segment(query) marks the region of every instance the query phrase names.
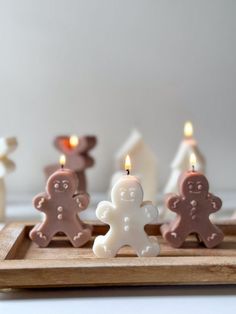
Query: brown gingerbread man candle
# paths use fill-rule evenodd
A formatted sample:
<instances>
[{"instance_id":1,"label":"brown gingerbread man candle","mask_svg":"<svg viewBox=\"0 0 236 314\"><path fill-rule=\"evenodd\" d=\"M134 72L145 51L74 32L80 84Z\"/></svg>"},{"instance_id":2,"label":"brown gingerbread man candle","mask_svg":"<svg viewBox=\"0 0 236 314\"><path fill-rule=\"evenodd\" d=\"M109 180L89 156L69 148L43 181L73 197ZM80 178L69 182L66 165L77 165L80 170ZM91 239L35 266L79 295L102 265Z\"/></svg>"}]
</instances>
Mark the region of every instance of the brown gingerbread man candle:
<instances>
[{"instance_id":1,"label":"brown gingerbread man candle","mask_svg":"<svg viewBox=\"0 0 236 314\"><path fill-rule=\"evenodd\" d=\"M86 191L87 189L85 170L89 167L94 166L94 160L89 154L90 150L95 147L97 141L95 136L83 136L79 138L74 135L72 136L59 136L55 138L54 143L55 147L63 154L66 156L67 162L67 167L75 172L78 178L78 191ZM53 164L45 167L45 173L47 178L58 169L57 165Z\"/></svg>"},{"instance_id":2,"label":"brown gingerbread man candle","mask_svg":"<svg viewBox=\"0 0 236 314\"><path fill-rule=\"evenodd\" d=\"M196 171L194 167L195 161L195 155L191 156L192 171L184 173L179 182L180 195L175 195L171 194L167 196L166 203L167 208L176 213L177 217L169 224L165 224L161 227L161 231L164 238L167 241L174 247L180 248L189 234L197 234L200 241L202 241L207 248L212 248L223 242L224 235L222 231L210 221L209 216L211 214L218 211L222 206L222 200L209 192L209 184L207 178L202 174Z\"/></svg>"},{"instance_id":3,"label":"brown gingerbread man candle","mask_svg":"<svg viewBox=\"0 0 236 314\"><path fill-rule=\"evenodd\" d=\"M87 208L89 201L89 195L83 192L79 193L77 192L78 182L78 177L72 170L64 168L64 161L62 161L62 168L55 171L48 179L46 187L46 193L38 194L33 200L34 207L45 214L44 220L33 228L30 233L30 238L41 247L47 247L54 235L60 232L64 233L68 238L74 247L79 247L83 245L91 239L92 229L91 227L83 223L78 216L78 213Z\"/></svg>"}]
</instances>

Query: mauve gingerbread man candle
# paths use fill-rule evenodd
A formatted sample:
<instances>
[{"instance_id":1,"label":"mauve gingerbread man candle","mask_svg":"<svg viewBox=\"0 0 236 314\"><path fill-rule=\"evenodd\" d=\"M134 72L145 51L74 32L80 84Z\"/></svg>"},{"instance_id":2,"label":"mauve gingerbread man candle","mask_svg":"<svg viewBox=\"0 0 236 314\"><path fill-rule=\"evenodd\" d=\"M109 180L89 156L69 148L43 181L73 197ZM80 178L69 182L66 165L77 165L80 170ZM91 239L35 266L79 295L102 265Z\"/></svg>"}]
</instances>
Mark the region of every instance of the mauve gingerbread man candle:
<instances>
[{"instance_id":1,"label":"mauve gingerbread man candle","mask_svg":"<svg viewBox=\"0 0 236 314\"><path fill-rule=\"evenodd\" d=\"M223 241L224 235L220 229L209 220L209 215L218 211L222 206L222 200L209 192L209 184L207 178L202 174L196 171L194 167L195 159L194 154L191 158L192 167L192 171L186 172L182 175L179 185L180 195L171 194L167 196L166 203L166 207L177 214L177 217L169 224L165 224L161 227L161 231L164 238L167 241L174 247L181 247L189 234L197 234L198 238L208 248L212 248L218 245Z\"/></svg>"},{"instance_id":2,"label":"mauve gingerbread man candle","mask_svg":"<svg viewBox=\"0 0 236 314\"><path fill-rule=\"evenodd\" d=\"M91 239L92 229L89 225L84 224L79 218L78 213L87 208L89 202L89 198L88 194L83 192L78 193L77 189L78 185L78 177L72 170L63 168L63 161L62 164L62 168L55 171L48 179L46 187L46 193L42 193L36 196L33 200L34 207L45 214L43 221L35 226L30 233L30 238L41 247L47 247L53 238L53 236L60 232L64 233L68 238L74 247L79 247L83 245Z\"/></svg>"},{"instance_id":3,"label":"mauve gingerbread man candle","mask_svg":"<svg viewBox=\"0 0 236 314\"><path fill-rule=\"evenodd\" d=\"M95 136L84 136L78 137L74 135L72 136L60 136L56 137L54 141L54 145L60 152L66 156L67 163L67 167L75 172L78 178L78 191L86 191L87 189L85 170L90 167L94 166L94 159L89 155L89 151L96 146L97 140ZM49 165L45 167L45 172L47 179L57 169L57 165L53 164L54 165Z\"/></svg>"}]
</instances>

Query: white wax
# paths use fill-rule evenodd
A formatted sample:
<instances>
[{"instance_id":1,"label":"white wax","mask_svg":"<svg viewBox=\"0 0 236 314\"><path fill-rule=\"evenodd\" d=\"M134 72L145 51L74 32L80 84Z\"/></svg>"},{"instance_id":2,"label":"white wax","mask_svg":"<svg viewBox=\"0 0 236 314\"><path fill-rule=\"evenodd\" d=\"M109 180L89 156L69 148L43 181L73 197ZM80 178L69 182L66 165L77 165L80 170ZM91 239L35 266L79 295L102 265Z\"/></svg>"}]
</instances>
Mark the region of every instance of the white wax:
<instances>
[{"instance_id":1,"label":"white wax","mask_svg":"<svg viewBox=\"0 0 236 314\"><path fill-rule=\"evenodd\" d=\"M100 202L96 210L97 218L103 222L110 225L110 228L107 234L98 236L94 241L93 250L96 256L103 258L114 257L122 246L128 245L132 247L140 257L149 256L158 256L160 249L156 238L149 238L144 230L145 225L157 219L158 215L158 211L156 207L154 207L150 201L143 202L143 190L139 181L136 177L129 175L123 175L115 184L112 189L111 194L112 202L104 201Z\"/></svg>"}]
</instances>

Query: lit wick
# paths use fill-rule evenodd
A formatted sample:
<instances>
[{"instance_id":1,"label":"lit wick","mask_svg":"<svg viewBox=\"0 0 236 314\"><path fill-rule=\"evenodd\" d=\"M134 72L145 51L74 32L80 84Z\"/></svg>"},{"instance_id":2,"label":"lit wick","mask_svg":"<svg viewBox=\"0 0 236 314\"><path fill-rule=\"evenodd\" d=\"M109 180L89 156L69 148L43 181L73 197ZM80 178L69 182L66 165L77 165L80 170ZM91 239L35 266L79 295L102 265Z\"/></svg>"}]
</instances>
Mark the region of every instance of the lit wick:
<instances>
[{"instance_id":1,"label":"lit wick","mask_svg":"<svg viewBox=\"0 0 236 314\"><path fill-rule=\"evenodd\" d=\"M65 165L66 161L66 159L65 155L61 155L60 157L60 161L61 169L63 169Z\"/></svg>"},{"instance_id":2,"label":"lit wick","mask_svg":"<svg viewBox=\"0 0 236 314\"><path fill-rule=\"evenodd\" d=\"M195 172L196 160L196 156L193 152L190 156L190 164L192 168L192 172Z\"/></svg>"},{"instance_id":3,"label":"lit wick","mask_svg":"<svg viewBox=\"0 0 236 314\"><path fill-rule=\"evenodd\" d=\"M131 161L129 155L127 155L125 161L125 169L127 173L127 175L130 175L131 167Z\"/></svg>"}]
</instances>

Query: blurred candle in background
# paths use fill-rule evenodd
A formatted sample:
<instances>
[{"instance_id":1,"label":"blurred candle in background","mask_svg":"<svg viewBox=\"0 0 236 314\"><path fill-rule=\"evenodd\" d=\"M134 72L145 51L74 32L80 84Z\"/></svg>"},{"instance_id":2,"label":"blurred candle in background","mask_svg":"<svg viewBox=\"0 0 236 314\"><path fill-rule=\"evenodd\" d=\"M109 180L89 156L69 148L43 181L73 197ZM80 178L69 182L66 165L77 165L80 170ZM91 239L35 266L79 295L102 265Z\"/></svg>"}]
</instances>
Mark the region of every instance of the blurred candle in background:
<instances>
[{"instance_id":1,"label":"blurred candle in background","mask_svg":"<svg viewBox=\"0 0 236 314\"><path fill-rule=\"evenodd\" d=\"M195 154L193 155L196 156L196 162L197 162L196 166L200 173L205 173L205 159L199 149L197 142L193 136L193 124L189 121L184 124L184 138L181 143L178 150L176 155L171 165L172 170L170 176L166 185L164 189L164 194L173 193L178 193L178 182L181 175L183 173L189 169L189 162L191 154ZM171 212L163 207L162 209L161 216L166 219L172 218L175 214Z\"/></svg>"},{"instance_id":2,"label":"blurred candle in background","mask_svg":"<svg viewBox=\"0 0 236 314\"><path fill-rule=\"evenodd\" d=\"M180 176L183 172L187 171L189 167L189 160L192 153L196 156L197 163L196 165L200 172L205 173L205 160L202 154L199 149L198 145L196 141L193 137L193 126L191 122L186 122L184 128L184 138L180 145L176 155L171 165L172 171L167 184L164 190L164 193L178 193L178 180Z\"/></svg>"},{"instance_id":3,"label":"blurred candle in background","mask_svg":"<svg viewBox=\"0 0 236 314\"><path fill-rule=\"evenodd\" d=\"M85 172L87 168L94 166L94 159L90 155L90 151L96 146L97 140L95 136L84 136L78 137L77 135L73 135L69 136L64 135L56 137L54 141L54 145L60 152L66 156L67 163L67 167L75 172L78 178L78 191L87 191L87 183L86 176ZM54 172L57 170L57 164L53 164L45 167L45 173L47 178Z\"/></svg>"},{"instance_id":4,"label":"blurred candle in background","mask_svg":"<svg viewBox=\"0 0 236 314\"><path fill-rule=\"evenodd\" d=\"M15 164L12 160L8 159L8 154L9 154L15 150L17 146L17 140L14 136L10 138L0 138L0 221L4 221L5 217L6 195L5 181L5 177L8 173L12 172L15 168Z\"/></svg>"}]
</instances>

